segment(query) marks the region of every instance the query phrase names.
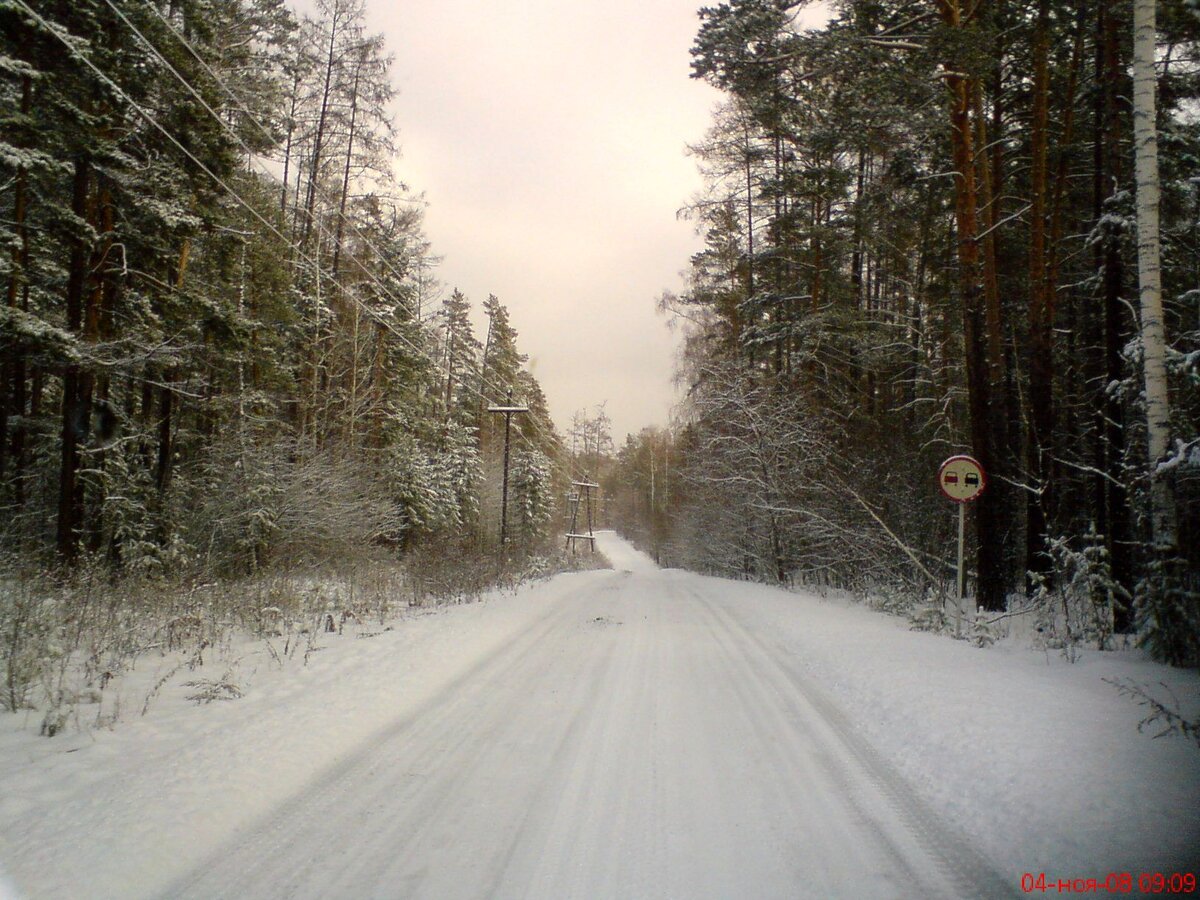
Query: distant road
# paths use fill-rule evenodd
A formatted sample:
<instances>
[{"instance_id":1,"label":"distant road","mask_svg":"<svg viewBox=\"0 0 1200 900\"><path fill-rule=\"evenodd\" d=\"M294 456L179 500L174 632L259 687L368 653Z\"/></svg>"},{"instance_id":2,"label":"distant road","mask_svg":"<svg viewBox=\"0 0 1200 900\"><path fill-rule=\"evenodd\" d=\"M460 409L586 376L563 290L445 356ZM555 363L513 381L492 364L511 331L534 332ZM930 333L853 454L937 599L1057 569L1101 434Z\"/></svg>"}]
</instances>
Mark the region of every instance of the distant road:
<instances>
[{"instance_id":1,"label":"distant road","mask_svg":"<svg viewBox=\"0 0 1200 900\"><path fill-rule=\"evenodd\" d=\"M408 712L336 770L237 839L166 893L171 898L673 898L992 897L1012 895L1014 888L942 827L882 758L857 737L842 713L799 673L799 667L746 625L720 581L663 570L611 535L601 541L616 570L576 576L580 588L545 610L517 639L479 660L417 712Z\"/></svg>"}]
</instances>

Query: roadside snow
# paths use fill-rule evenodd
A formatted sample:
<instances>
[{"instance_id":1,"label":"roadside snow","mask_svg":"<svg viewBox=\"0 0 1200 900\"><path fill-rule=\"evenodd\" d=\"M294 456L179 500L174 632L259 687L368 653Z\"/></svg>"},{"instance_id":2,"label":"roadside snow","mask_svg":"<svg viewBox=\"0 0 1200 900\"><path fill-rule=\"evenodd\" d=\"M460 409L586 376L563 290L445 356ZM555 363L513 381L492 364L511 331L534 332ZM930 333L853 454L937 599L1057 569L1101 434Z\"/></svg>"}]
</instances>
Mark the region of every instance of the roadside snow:
<instances>
[{"instance_id":1,"label":"roadside snow","mask_svg":"<svg viewBox=\"0 0 1200 900\"><path fill-rule=\"evenodd\" d=\"M243 699L199 705L188 701L184 681L219 677L226 667L220 662L176 673L150 704L149 714L109 729L69 730L51 740L37 736L39 717L0 714L0 899L19 895L4 883L4 874L24 888L27 897L136 897L160 891L173 875L199 862L240 826L254 820L292 796L403 713L417 710L427 698L514 636L582 577L569 573L511 594L497 592L476 603L414 612L370 639L325 635L305 666L299 654L279 667L259 642L248 646L236 673L246 693ZM143 662L135 677L122 679L127 705L139 712L148 692L175 664Z\"/></svg>"},{"instance_id":2,"label":"roadside snow","mask_svg":"<svg viewBox=\"0 0 1200 900\"><path fill-rule=\"evenodd\" d=\"M672 627L688 629L688 599L735 622L798 679L817 687L846 721L948 825L985 853L1017 891L1022 873L1045 873L1048 879L1105 878L1109 872L1196 872L1200 864L1200 748L1178 736L1155 739L1136 728L1146 712L1101 679L1127 679L1165 697L1160 681L1180 699L1185 716L1200 713L1200 674L1157 666L1137 652L1087 653L1076 663L1009 643L982 650L941 636L910 632L904 622L842 600L656 569L647 558L613 535L599 540L615 571L565 575L478 603L410 616L366 640L331 636L304 666L297 657L278 665L259 642L234 650L243 699L200 706L187 701L186 680L221 675L222 663L178 673L154 696L146 717L131 711L117 728L72 728L52 740L36 736L38 721L19 715L0 716L0 898L154 896L209 856L236 832L296 798L398 721L427 715L430 703L544 618L549 608L588 593L635 605L669 595L682 616ZM630 695L656 702L704 703L686 682L634 684L636 668L624 672ZM148 693L165 673L147 663L121 687L128 708L139 711ZM603 606L584 622L617 640L621 618ZM688 759L630 760L629 767L688 766ZM519 701L497 686L497 703ZM721 833L716 822L696 827Z\"/></svg>"},{"instance_id":3,"label":"roadside snow","mask_svg":"<svg viewBox=\"0 0 1200 900\"><path fill-rule=\"evenodd\" d=\"M1073 665L1058 654L1005 643L984 650L937 635L909 631L906 622L845 601L739 583L724 588L729 603L744 611L747 623L794 660L794 665L824 688L850 721L946 820L984 850L1004 872L1104 880L1109 872L1147 873L1200 871L1200 746L1176 735L1154 739L1154 726L1139 734L1138 724L1148 713L1102 679L1120 679L1146 686L1151 694L1169 701L1166 684L1191 720L1200 714L1200 673L1168 668L1149 661L1141 651L1087 652Z\"/></svg>"}]
</instances>

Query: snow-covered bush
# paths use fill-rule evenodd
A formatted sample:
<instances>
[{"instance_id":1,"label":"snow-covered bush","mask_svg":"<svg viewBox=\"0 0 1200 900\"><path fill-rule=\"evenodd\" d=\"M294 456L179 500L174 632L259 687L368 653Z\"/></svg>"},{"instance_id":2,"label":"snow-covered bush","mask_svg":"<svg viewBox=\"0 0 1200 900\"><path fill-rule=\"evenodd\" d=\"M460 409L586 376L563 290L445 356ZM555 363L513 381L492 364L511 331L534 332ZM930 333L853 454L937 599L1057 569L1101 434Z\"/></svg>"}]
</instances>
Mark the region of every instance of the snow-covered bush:
<instances>
[{"instance_id":1,"label":"snow-covered bush","mask_svg":"<svg viewBox=\"0 0 1200 900\"><path fill-rule=\"evenodd\" d=\"M43 673L56 654L53 601L45 588L49 581L39 574L13 567L0 574L0 675L4 679L0 685L0 709L12 712L34 706L34 688L43 682Z\"/></svg>"},{"instance_id":2,"label":"snow-covered bush","mask_svg":"<svg viewBox=\"0 0 1200 900\"><path fill-rule=\"evenodd\" d=\"M1053 564L1048 576L1037 576L1029 602L1036 610L1036 624L1042 645L1051 649L1060 649L1073 661L1080 646L1091 645L1099 649L1110 649L1113 632L1113 608L1132 602L1129 594L1111 576L1107 551L1102 537L1093 529L1085 535L1081 546L1076 547L1064 538L1051 538L1049 551Z\"/></svg>"},{"instance_id":3,"label":"snow-covered bush","mask_svg":"<svg viewBox=\"0 0 1200 900\"><path fill-rule=\"evenodd\" d=\"M1168 560L1154 560L1149 564L1146 575L1137 585L1135 606L1137 630L1140 642L1157 658L1179 665L1200 666L1200 575L1188 571L1184 560L1176 558Z\"/></svg>"}]
</instances>

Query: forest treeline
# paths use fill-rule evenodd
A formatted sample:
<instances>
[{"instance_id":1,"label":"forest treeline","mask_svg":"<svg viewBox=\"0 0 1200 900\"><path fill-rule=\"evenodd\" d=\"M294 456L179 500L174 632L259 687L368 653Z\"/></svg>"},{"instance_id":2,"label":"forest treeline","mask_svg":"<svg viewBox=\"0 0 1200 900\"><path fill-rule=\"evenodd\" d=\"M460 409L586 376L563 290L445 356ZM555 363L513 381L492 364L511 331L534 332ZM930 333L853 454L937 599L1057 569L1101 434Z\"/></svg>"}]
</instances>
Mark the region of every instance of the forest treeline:
<instances>
[{"instance_id":1,"label":"forest treeline","mask_svg":"<svg viewBox=\"0 0 1200 900\"><path fill-rule=\"evenodd\" d=\"M973 593L985 610L1038 607L1042 629L1064 643L1134 633L1163 660L1200 664L1200 235L1199 20L1192 5L1174 0L1157 3L1157 27L1142 20L1144 81L1135 90L1134 5L1083 0L841 0L825 26L806 31L796 21L805 4L781 0L734 0L701 10L692 71L725 97L712 130L692 148L707 187L686 209L706 240L692 260L687 290L661 299L687 335L678 375L687 393L678 427L630 438L609 483L618 516L666 561L715 573L935 597L952 583L956 514L936 489L938 464L953 453L970 452L987 467L989 487L971 509ZM1144 303L1150 264L1139 265L1138 200L1159 205L1150 218L1160 229L1162 317ZM1157 137L1159 194L1140 185L1148 135ZM1136 91L1158 105L1155 125L1137 138Z\"/></svg>"},{"instance_id":2,"label":"forest treeline","mask_svg":"<svg viewBox=\"0 0 1200 900\"><path fill-rule=\"evenodd\" d=\"M503 302L486 298L486 334L473 333L469 298L440 289L421 222L422 198L397 179L389 56L381 37L365 29L363 0L317 0L313 16L297 16L278 0L0 0L0 278L7 294L0 317L0 545L9 561L99 560L117 575L198 570L214 576L238 576L279 566L333 565L374 548L395 556L430 545L449 561L493 554L498 537L503 420L487 407L512 401L530 409L512 420L509 548L519 554L541 546L549 530L553 496L564 490L563 450Z\"/></svg>"}]
</instances>

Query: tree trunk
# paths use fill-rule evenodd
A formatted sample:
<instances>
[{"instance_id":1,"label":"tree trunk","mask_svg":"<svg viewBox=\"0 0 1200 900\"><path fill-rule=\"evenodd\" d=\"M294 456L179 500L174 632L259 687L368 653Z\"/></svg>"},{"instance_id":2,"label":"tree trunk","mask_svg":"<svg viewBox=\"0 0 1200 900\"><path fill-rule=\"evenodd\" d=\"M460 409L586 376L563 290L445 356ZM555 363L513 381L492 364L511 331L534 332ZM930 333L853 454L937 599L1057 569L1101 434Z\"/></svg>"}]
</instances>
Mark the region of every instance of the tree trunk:
<instances>
[{"instance_id":1,"label":"tree trunk","mask_svg":"<svg viewBox=\"0 0 1200 900\"><path fill-rule=\"evenodd\" d=\"M1049 34L1049 8L1047 0L1039 0L1033 50L1033 64L1030 185L1029 300L1028 312L1029 344L1029 427L1026 462L1032 489L1027 500L1026 566L1032 580L1049 575L1052 562L1047 554L1049 517L1054 485L1050 461L1055 424L1053 400L1053 302L1048 290L1046 233L1049 77L1048 70Z\"/></svg>"},{"instance_id":2,"label":"tree trunk","mask_svg":"<svg viewBox=\"0 0 1200 900\"><path fill-rule=\"evenodd\" d=\"M867 308L863 293L864 218L863 211L866 164L866 151L860 147L858 153L856 185L853 216L853 229L851 239L851 270L850 274L855 308L861 311Z\"/></svg>"},{"instance_id":3,"label":"tree trunk","mask_svg":"<svg viewBox=\"0 0 1200 900\"><path fill-rule=\"evenodd\" d=\"M280 213L285 214L287 210L287 199L289 191L290 170L293 152L293 144L296 128L296 117L299 104L299 91L302 80L303 66L302 60L303 56L302 50L298 49L296 63L296 72L293 78L292 88L289 100L289 111L287 119L287 128L283 152L283 167L280 194ZM293 240L295 235L293 227ZM296 180L299 181L299 173Z\"/></svg>"},{"instance_id":4,"label":"tree trunk","mask_svg":"<svg viewBox=\"0 0 1200 900\"><path fill-rule=\"evenodd\" d=\"M155 475L155 483L160 494L165 492L169 484L172 466L172 434L173 392L164 385L159 389L158 436Z\"/></svg>"},{"instance_id":5,"label":"tree trunk","mask_svg":"<svg viewBox=\"0 0 1200 900\"><path fill-rule=\"evenodd\" d=\"M751 137L748 123L744 117L743 122L744 150L744 168L747 210L746 217L747 251L747 298L753 297L756 289L755 284L754 209L752 167L752 148Z\"/></svg>"},{"instance_id":6,"label":"tree trunk","mask_svg":"<svg viewBox=\"0 0 1200 900\"><path fill-rule=\"evenodd\" d=\"M339 9L336 5L330 20L330 30L329 41L325 58L325 69L320 109L314 136L304 210L304 224L301 243L307 252L313 232L315 217L315 211L324 141L328 126L328 120L331 102L333 73L337 63L336 52L336 44L339 31Z\"/></svg>"},{"instance_id":7,"label":"tree trunk","mask_svg":"<svg viewBox=\"0 0 1200 900\"><path fill-rule=\"evenodd\" d=\"M76 555L83 513L82 492L78 477L80 454L90 401L88 379L78 364L71 363L64 368L61 413L61 446L57 530L57 548L61 555L70 559ZM72 238L68 267L68 280L66 294L67 329L77 335L82 332L84 313L84 292L89 270L90 246L83 234L79 233ZM75 160L72 190L72 210L78 222L89 221L89 196L91 180L90 160L84 156Z\"/></svg>"},{"instance_id":8,"label":"tree trunk","mask_svg":"<svg viewBox=\"0 0 1200 900\"><path fill-rule=\"evenodd\" d=\"M111 335L117 285L108 273L113 246L111 237L116 226L111 190L101 177L98 192L98 216L100 232L107 237L104 245L93 255L94 261L91 268L93 282L85 318L85 339L91 342L106 339ZM87 530L89 551L98 552L103 545L105 525L104 515L105 503L103 495L94 501ZM109 373L102 369L90 378L91 386L88 412L95 408L96 403L107 405L109 398ZM94 451L88 467L97 471L104 471L106 450L102 447ZM106 442L111 435L105 434L103 427L97 437Z\"/></svg>"},{"instance_id":9,"label":"tree trunk","mask_svg":"<svg viewBox=\"0 0 1200 900\"><path fill-rule=\"evenodd\" d=\"M950 120L955 179L955 214L959 288L963 313L970 429L974 454L993 477L990 482L995 489L1003 483L1005 443L1002 439L1004 414L1002 382L995 382L1003 373L1004 362L998 341L999 315L985 296L978 224L977 156L970 114L975 94L974 80L963 75L957 61L949 61L946 81L950 96ZM1011 538L1004 491L992 489L984 493L974 505L977 542L977 603L987 610L1003 610L1009 585L1006 544ZM965 27L957 0L940 0L939 11L945 24L955 30Z\"/></svg>"},{"instance_id":10,"label":"tree trunk","mask_svg":"<svg viewBox=\"0 0 1200 900\"><path fill-rule=\"evenodd\" d=\"M359 87L362 69L365 65L366 54L365 46L355 70L350 99L350 116L339 203L338 218L335 237L334 254L331 269L331 279L337 289L340 263L344 238L350 179L357 123Z\"/></svg>"},{"instance_id":11,"label":"tree trunk","mask_svg":"<svg viewBox=\"0 0 1200 900\"><path fill-rule=\"evenodd\" d=\"M1150 521L1153 545L1158 556L1163 559L1173 554L1176 548L1175 504L1170 480L1158 470L1170 450L1170 412L1165 361L1166 341L1161 290L1159 223L1160 190L1157 152L1155 52L1156 37L1155 0L1134 0L1133 109L1134 116L1140 324L1143 348L1143 370L1146 401L1148 466L1151 500Z\"/></svg>"},{"instance_id":12,"label":"tree trunk","mask_svg":"<svg viewBox=\"0 0 1200 900\"><path fill-rule=\"evenodd\" d=\"M1125 483L1125 406L1119 397L1108 391L1096 415L1096 431L1101 437L1099 473L1094 480L1098 515L1098 528L1105 538L1112 579L1132 594L1134 586L1130 500ZM1098 88L1095 100L1093 215L1098 223L1105 214L1106 204L1118 191L1124 178L1120 100L1125 72L1120 60L1117 21L1109 4L1098 5L1094 76ZM1125 376L1123 350L1133 333L1123 296L1125 271L1119 236L1109 229L1095 247L1095 269L1101 273L1101 327L1103 336L1096 371L1103 384L1118 382ZM1134 628L1132 609L1126 604L1114 609L1114 630L1118 633L1131 633Z\"/></svg>"},{"instance_id":13,"label":"tree trunk","mask_svg":"<svg viewBox=\"0 0 1200 900\"><path fill-rule=\"evenodd\" d=\"M10 453L15 471L12 477L14 505L20 509L24 500L22 483L25 433L26 427L22 420L14 429L9 445L9 415L24 419L26 401L25 390L27 373L24 359L18 355L11 359L6 357L0 370L0 487L7 481ZM14 242L11 253L11 269L6 300L8 308L27 307L29 246L28 233L26 226L28 175L24 167L19 167L14 178L13 193L13 224ZM22 78L20 111L23 118L30 113L32 96L32 78L27 75Z\"/></svg>"}]
</instances>

